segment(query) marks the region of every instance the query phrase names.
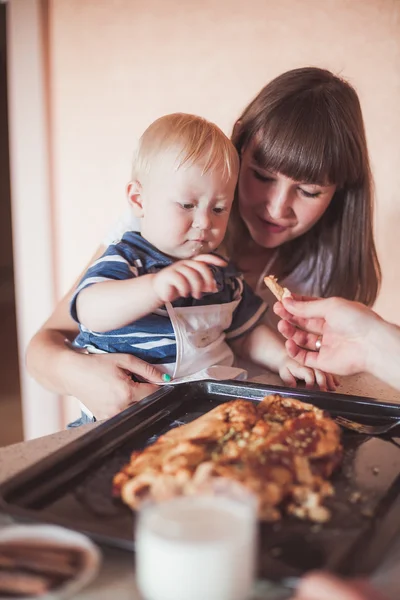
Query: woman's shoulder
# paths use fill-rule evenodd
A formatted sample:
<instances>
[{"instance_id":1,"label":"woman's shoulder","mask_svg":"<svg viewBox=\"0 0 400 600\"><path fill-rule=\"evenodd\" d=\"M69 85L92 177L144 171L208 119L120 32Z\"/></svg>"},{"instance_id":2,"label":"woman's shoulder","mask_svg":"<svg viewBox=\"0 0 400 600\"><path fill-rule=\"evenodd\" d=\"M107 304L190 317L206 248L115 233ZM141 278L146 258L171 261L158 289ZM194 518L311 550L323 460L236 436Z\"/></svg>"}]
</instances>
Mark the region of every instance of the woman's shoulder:
<instances>
[{"instance_id":1,"label":"woman's shoulder","mask_svg":"<svg viewBox=\"0 0 400 600\"><path fill-rule=\"evenodd\" d=\"M119 242L127 231L140 231L140 220L135 217L130 210L126 210L113 224L107 232L103 239L103 244L106 246Z\"/></svg>"}]
</instances>

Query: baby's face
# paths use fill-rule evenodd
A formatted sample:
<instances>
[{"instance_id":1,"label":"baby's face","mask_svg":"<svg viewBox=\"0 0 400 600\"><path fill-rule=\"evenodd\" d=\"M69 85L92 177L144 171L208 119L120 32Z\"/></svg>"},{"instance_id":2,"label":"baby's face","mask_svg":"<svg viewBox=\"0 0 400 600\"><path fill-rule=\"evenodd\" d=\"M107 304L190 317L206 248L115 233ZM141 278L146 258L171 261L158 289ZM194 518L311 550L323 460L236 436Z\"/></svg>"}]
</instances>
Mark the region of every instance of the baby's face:
<instances>
[{"instance_id":1,"label":"baby's face","mask_svg":"<svg viewBox=\"0 0 400 600\"><path fill-rule=\"evenodd\" d=\"M212 251L220 245L225 235L236 186L236 174L228 178L219 171L211 169L203 174L201 165L185 165L175 171L171 161L163 158L142 183L141 200L143 214L136 214L142 218L142 236L165 254L178 259L184 259Z\"/></svg>"}]
</instances>

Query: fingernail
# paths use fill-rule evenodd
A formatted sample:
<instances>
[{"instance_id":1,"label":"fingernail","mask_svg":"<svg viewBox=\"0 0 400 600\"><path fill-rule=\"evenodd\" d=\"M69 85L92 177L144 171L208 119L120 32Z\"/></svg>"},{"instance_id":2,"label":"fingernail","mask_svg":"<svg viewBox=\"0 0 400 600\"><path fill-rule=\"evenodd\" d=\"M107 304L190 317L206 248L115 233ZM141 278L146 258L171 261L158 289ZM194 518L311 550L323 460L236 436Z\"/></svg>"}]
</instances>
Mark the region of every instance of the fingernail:
<instances>
[{"instance_id":1,"label":"fingernail","mask_svg":"<svg viewBox=\"0 0 400 600\"><path fill-rule=\"evenodd\" d=\"M170 382L172 378L169 374L163 374L162 376L162 380L165 382Z\"/></svg>"}]
</instances>

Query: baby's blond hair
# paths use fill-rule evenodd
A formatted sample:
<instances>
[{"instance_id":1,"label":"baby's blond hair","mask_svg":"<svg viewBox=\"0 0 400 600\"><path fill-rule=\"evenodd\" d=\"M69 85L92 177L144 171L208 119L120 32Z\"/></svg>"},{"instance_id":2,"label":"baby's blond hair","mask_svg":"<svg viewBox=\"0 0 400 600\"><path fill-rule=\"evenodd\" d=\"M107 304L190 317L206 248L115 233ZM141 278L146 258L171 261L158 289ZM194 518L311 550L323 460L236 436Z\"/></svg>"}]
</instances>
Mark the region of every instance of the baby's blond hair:
<instances>
[{"instance_id":1,"label":"baby's blond hair","mask_svg":"<svg viewBox=\"0 0 400 600\"><path fill-rule=\"evenodd\" d=\"M203 118L198 116L182 113L174 113L162 117L153 122L145 131L141 137L134 157L132 173L132 180L140 179L142 175L151 173L152 163L167 151L176 149L177 153L175 168L179 169L186 164L191 165L202 162L204 174L211 169L221 170L223 176L228 180L233 176L237 176L239 169L239 158L236 150L232 143L219 127Z\"/></svg>"}]
</instances>

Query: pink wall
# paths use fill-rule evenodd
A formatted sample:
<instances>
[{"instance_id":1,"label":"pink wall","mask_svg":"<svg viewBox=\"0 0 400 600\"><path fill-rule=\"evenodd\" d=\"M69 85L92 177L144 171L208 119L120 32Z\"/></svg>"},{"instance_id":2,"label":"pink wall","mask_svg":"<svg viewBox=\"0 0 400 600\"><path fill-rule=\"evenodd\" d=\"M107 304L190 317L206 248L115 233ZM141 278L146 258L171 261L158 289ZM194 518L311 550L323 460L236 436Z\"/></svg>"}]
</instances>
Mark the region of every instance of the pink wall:
<instances>
[{"instance_id":1,"label":"pink wall","mask_svg":"<svg viewBox=\"0 0 400 600\"><path fill-rule=\"evenodd\" d=\"M400 5L399 0L279 0L187 0L14 0L8 4L10 130L14 245L20 354L22 359L29 338L49 313L55 299L64 293L92 254L108 227L124 209L124 186L129 177L131 154L138 136L153 119L168 112L185 111L204 115L229 132L237 115L267 81L287 69L307 65L324 66L347 77L357 87L363 107L377 189L377 241L385 279L377 307L383 315L395 321L400 290L400 263L397 259L400 204L396 198L400 183ZM66 408L62 417L56 395L44 392L21 368L26 437L34 437L57 429L68 417Z\"/></svg>"},{"instance_id":2,"label":"pink wall","mask_svg":"<svg viewBox=\"0 0 400 600\"><path fill-rule=\"evenodd\" d=\"M92 0L52 0L50 7L51 71L54 143L55 191L59 277L58 292L65 291L93 252L106 228L124 208L124 184L129 176L131 155L135 140L149 122L163 113L182 111L198 113L217 122L228 132L241 109L268 80L287 69L305 65L324 66L347 77L356 86L362 101L377 189L377 238L385 279L378 306L382 313L394 320L397 316L391 293L400 294L400 262L394 259L400 222L400 203L397 199L400 181L400 3L395 0L348 1L288 0L229 0L191 0L185 4L177 0L118 0L111 2Z\"/></svg>"}]
</instances>

